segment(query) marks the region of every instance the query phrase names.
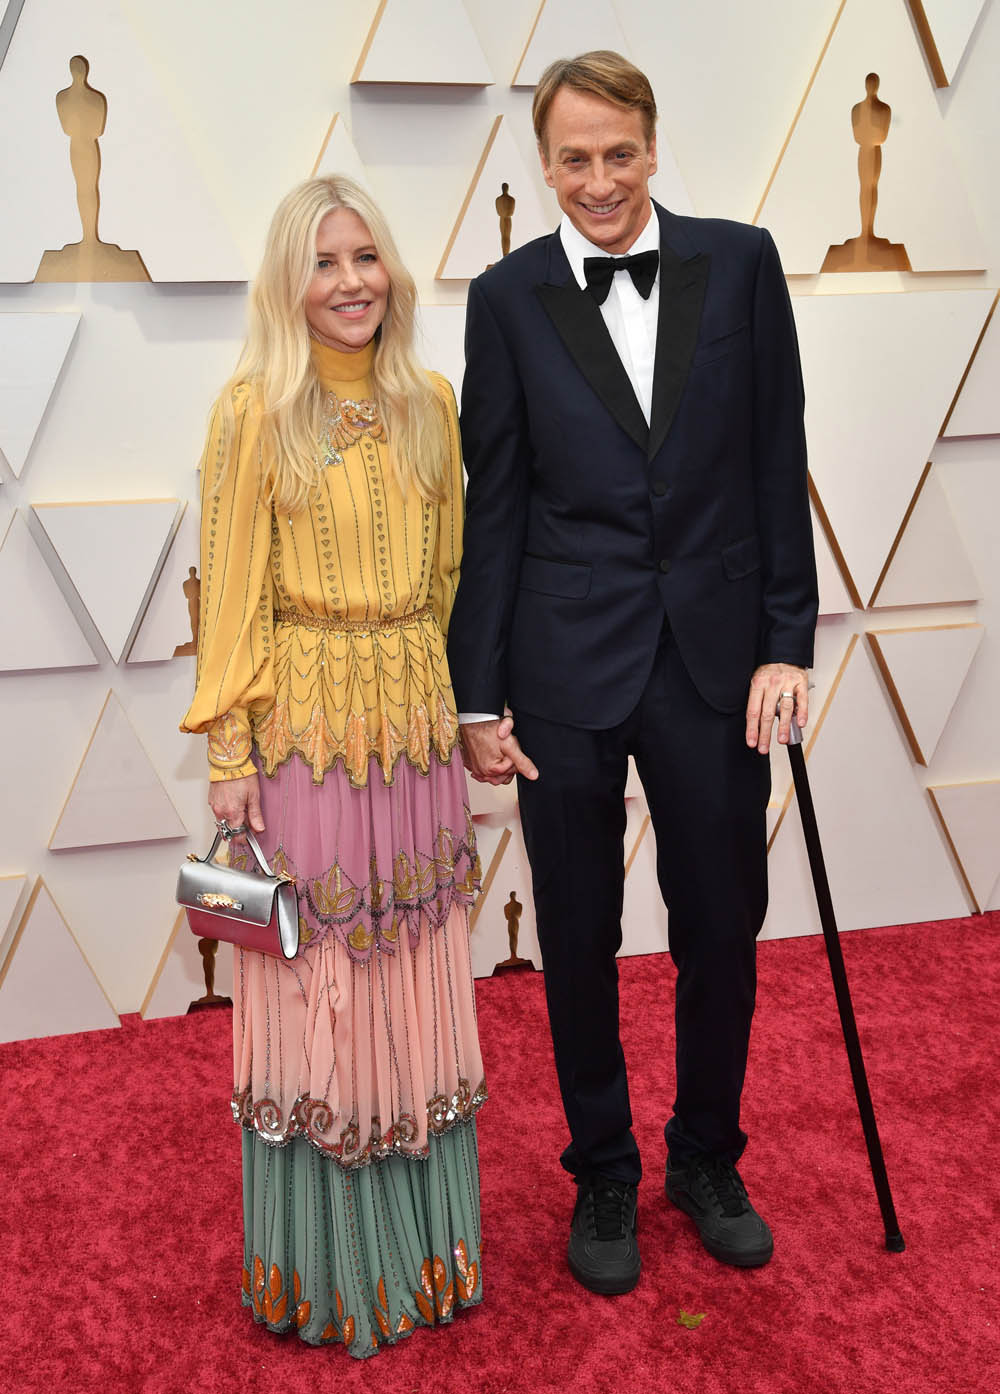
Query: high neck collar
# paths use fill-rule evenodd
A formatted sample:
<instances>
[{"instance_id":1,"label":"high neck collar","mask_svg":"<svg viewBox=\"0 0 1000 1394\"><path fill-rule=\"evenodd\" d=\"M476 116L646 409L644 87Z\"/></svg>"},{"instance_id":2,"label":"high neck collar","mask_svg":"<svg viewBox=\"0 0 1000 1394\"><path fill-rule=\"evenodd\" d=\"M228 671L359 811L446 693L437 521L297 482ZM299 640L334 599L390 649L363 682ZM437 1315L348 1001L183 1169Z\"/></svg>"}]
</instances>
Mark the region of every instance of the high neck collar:
<instances>
[{"instance_id":1,"label":"high neck collar","mask_svg":"<svg viewBox=\"0 0 1000 1394\"><path fill-rule=\"evenodd\" d=\"M321 380L343 383L351 383L365 380L370 377L374 360L376 344L374 338L359 351L354 353L342 352L315 339L310 340L312 359Z\"/></svg>"}]
</instances>

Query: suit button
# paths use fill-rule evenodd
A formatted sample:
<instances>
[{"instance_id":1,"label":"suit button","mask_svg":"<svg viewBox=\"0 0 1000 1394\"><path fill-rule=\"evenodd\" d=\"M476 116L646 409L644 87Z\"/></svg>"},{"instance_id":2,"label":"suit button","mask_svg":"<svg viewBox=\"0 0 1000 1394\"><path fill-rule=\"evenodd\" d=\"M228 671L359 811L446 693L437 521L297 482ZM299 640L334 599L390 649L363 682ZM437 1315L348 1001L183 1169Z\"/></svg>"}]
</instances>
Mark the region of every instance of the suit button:
<instances>
[{"instance_id":1,"label":"suit button","mask_svg":"<svg viewBox=\"0 0 1000 1394\"><path fill-rule=\"evenodd\" d=\"M662 558L659 562L659 569L661 573L668 573L671 568L671 561L667 558Z\"/></svg>"},{"instance_id":2,"label":"suit button","mask_svg":"<svg viewBox=\"0 0 1000 1394\"><path fill-rule=\"evenodd\" d=\"M655 480L652 485L652 492L655 497L661 498L665 496L667 492L667 486L665 482L661 480Z\"/></svg>"}]
</instances>

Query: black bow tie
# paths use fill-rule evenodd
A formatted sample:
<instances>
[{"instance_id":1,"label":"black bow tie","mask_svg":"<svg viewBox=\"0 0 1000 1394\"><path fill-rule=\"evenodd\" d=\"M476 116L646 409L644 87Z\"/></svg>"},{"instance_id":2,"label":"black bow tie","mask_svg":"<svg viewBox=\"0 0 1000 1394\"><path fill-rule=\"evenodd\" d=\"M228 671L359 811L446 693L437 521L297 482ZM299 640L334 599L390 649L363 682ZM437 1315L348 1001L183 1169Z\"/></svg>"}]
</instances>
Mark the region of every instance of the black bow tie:
<instances>
[{"instance_id":1,"label":"black bow tie","mask_svg":"<svg viewBox=\"0 0 1000 1394\"><path fill-rule=\"evenodd\" d=\"M587 287L598 305L602 305L608 296L614 275L618 271L627 270L631 276L634 286L643 299L648 299L655 281L658 269L659 251L654 249L637 254L620 257L588 257L584 259L584 271Z\"/></svg>"}]
</instances>

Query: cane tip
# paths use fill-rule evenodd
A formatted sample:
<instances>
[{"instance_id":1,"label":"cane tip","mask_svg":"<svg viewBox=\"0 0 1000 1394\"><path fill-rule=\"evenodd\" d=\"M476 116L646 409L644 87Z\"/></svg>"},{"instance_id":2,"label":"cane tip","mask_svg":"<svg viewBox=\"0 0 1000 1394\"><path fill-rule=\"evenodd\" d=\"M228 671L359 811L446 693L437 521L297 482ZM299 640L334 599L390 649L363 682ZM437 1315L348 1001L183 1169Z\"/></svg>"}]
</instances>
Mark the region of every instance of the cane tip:
<instances>
[{"instance_id":1,"label":"cane tip","mask_svg":"<svg viewBox=\"0 0 1000 1394\"><path fill-rule=\"evenodd\" d=\"M887 1233L886 1238L886 1247L890 1252L897 1253L901 1253L905 1251L905 1243L901 1233L897 1231L893 1233Z\"/></svg>"}]
</instances>

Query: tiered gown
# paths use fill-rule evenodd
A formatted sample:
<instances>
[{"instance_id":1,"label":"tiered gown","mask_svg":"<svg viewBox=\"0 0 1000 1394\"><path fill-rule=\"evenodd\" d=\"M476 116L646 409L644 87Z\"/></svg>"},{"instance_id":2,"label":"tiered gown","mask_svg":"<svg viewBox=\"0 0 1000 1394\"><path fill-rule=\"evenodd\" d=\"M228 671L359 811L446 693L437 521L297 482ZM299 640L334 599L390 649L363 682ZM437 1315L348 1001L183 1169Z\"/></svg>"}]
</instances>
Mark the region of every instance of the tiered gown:
<instances>
[{"instance_id":1,"label":"tiered gown","mask_svg":"<svg viewBox=\"0 0 1000 1394\"><path fill-rule=\"evenodd\" d=\"M211 487L224 442L214 421L203 460L202 581L197 687L181 729L207 733L212 780L260 772L265 855L298 881L301 947L294 962L243 950L236 956L233 1113L243 1128L244 1230L243 1299L257 1320L315 1343L342 1342L358 1357L481 1300L479 1188L475 1114L487 1096L477 1036L468 942L468 911L480 876L443 640L458 579L462 524L462 472L455 403L449 384L436 378L450 439L449 493L440 505L399 489L372 393L373 346L351 355L314 343L313 360L327 396L320 492L307 508L290 516L266 502L270 469L252 388L236 389L236 425L227 474L217 493Z\"/></svg>"}]
</instances>

